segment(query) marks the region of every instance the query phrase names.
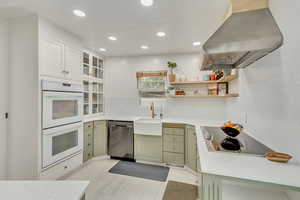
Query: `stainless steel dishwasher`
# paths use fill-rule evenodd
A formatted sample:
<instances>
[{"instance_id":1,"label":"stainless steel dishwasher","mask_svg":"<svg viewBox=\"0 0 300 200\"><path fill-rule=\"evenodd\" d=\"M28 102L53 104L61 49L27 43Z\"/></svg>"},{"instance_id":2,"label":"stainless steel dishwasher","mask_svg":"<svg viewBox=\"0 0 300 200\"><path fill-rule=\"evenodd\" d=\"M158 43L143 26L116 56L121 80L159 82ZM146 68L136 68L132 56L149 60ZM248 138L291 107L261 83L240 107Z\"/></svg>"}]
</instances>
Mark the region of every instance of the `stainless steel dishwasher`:
<instances>
[{"instance_id":1,"label":"stainless steel dishwasher","mask_svg":"<svg viewBox=\"0 0 300 200\"><path fill-rule=\"evenodd\" d=\"M109 129L108 148L108 152L112 159L120 159L125 160L134 161L134 129L133 122L125 121L109 121Z\"/></svg>"}]
</instances>

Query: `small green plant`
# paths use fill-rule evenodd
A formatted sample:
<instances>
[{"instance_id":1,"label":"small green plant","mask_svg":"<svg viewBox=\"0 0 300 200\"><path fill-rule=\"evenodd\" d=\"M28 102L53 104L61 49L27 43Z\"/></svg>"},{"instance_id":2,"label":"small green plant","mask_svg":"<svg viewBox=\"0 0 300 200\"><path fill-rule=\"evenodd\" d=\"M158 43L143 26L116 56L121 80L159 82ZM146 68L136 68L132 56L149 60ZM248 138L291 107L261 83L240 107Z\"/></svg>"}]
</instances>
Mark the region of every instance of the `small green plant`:
<instances>
[{"instance_id":1,"label":"small green plant","mask_svg":"<svg viewBox=\"0 0 300 200\"><path fill-rule=\"evenodd\" d=\"M173 73L173 69L177 67L177 63L173 62L170 62L169 60L168 65L169 69L170 67L171 73L172 75Z\"/></svg>"}]
</instances>

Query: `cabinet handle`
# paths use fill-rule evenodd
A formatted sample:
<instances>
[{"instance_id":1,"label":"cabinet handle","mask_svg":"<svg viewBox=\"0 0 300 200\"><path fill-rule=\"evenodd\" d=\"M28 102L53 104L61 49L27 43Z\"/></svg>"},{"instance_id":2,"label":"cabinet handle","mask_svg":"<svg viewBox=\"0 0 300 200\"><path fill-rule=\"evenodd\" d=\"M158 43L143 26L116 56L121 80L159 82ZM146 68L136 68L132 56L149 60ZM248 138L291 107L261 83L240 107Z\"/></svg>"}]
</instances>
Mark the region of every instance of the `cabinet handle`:
<instances>
[{"instance_id":1,"label":"cabinet handle","mask_svg":"<svg viewBox=\"0 0 300 200\"><path fill-rule=\"evenodd\" d=\"M71 72L64 70L61 72L64 74L69 74Z\"/></svg>"}]
</instances>

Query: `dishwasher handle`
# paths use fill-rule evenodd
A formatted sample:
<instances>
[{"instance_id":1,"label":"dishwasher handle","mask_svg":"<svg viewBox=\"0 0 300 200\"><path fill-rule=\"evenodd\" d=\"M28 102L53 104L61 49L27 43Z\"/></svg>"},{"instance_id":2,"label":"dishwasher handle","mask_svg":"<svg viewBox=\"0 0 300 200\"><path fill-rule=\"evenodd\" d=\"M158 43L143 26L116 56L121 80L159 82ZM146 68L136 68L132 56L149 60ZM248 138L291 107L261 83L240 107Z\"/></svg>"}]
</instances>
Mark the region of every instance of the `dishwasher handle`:
<instances>
[{"instance_id":1,"label":"dishwasher handle","mask_svg":"<svg viewBox=\"0 0 300 200\"><path fill-rule=\"evenodd\" d=\"M131 123L126 123L122 122L124 123L120 122L119 123L117 122L112 122L112 123L108 125L112 128L118 127L125 128L133 128L133 124Z\"/></svg>"}]
</instances>

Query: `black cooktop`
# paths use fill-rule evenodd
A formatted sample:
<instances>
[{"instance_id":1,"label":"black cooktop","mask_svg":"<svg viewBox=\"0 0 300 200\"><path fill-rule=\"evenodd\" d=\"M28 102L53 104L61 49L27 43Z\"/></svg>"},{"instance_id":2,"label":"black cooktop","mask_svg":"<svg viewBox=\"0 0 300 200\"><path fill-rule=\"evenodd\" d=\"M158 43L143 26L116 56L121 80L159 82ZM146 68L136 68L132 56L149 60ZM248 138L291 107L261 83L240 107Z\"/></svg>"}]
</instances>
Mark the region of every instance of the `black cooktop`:
<instances>
[{"instance_id":1,"label":"black cooktop","mask_svg":"<svg viewBox=\"0 0 300 200\"><path fill-rule=\"evenodd\" d=\"M274 152L274 151L244 132L242 132L235 138L239 141L241 146L240 150L236 151L231 151L224 149L221 145L222 142L227 136L220 127L201 127L207 147L209 151L219 151L228 152L239 153L252 154L260 156L262 156L269 152Z\"/></svg>"}]
</instances>

